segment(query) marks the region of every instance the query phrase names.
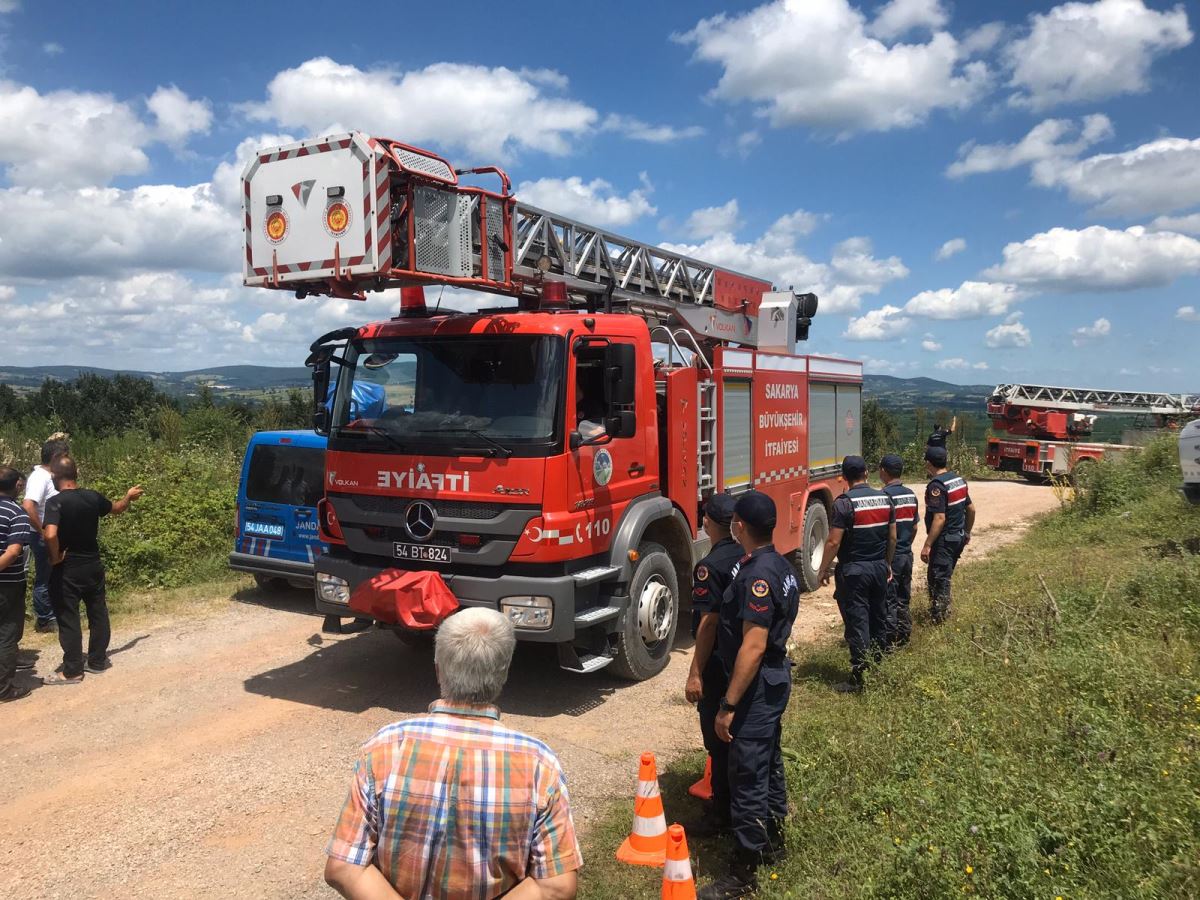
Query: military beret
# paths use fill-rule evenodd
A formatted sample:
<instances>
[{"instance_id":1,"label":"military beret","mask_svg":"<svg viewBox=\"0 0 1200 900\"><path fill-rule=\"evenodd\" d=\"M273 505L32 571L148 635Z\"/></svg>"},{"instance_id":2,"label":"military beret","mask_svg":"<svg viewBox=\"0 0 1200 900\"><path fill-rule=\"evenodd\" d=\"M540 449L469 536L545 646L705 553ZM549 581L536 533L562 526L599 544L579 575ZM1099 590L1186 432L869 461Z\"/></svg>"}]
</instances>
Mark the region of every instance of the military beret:
<instances>
[{"instance_id":1,"label":"military beret","mask_svg":"<svg viewBox=\"0 0 1200 900\"><path fill-rule=\"evenodd\" d=\"M752 490L743 494L737 499L734 510L736 516L756 530L766 531L774 528L776 523L776 506L773 500L764 493Z\"/></svg>"},{"instance_id":2,"label":"military beret","mask_svg":"<svg viewBox=\"0 0 1200 900\"><path fill-rule=\"evenodd\" d=\"M887 454L882 457L880 461L880 467L884 469L890 473L898 475L903 473L904 464L902 459L899 455L893 454Z\"/></svg>"},{"instance_id":3,"label":"military beret","mask_svg":"<svg viewBox=\"0 0 1200 900\"><path fill-rule=\"evenodd\" d=\"M704 506L704 515L718 524L728 527L731 522L735 506L735 499L732 495L725 493L715 493L709 497Z\"/></svg>"},{"instance_id":4,"label":"military beret","mask_svg":"<svg viewBox=\"0 0 1200 900\"><path fill-rule=\"evenodd\" d=\"M926 448L924 457L926 461L936 466L941 467L946 465L948 457L946 448L931 446Z\"/></svg>"},{"instance_id":5,"label":"military beret","mask_svg":"<svg viewBox=\"0 0 1200 900\"><path fill-rule=\"evenodd\" d=\"M847 479L857 479L862 477L866 474L867 468L866 462L861 456L853 455L845 456L841 465L842 476Z\"/></svg>"}]
</instances>

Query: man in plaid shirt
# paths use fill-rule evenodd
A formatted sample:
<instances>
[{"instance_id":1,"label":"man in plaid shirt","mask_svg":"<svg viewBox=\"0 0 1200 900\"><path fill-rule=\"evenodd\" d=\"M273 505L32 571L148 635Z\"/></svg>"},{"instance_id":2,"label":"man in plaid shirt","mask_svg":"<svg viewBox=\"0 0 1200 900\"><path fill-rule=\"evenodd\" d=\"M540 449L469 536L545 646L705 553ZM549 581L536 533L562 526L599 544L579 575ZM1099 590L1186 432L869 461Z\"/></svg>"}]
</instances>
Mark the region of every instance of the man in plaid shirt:
<instances>
[{"instance_id":1,"label":"man in plaid shirt","mask_svg":"<svg viewBox=\"0 0 1200 900\"><path fill-rule=\"evenodd\" d=\"M327 850L326 881L347 898L401 898L405 900L519 898L574 898L582 859L576 838L564 775L556 755L543 743L501 725L495 703L506 680L516 640L510 622L496 610L469 607L444 620L436 636L435 663L442 698L430 707L429 715L384 727L361 749L349 794Z\"/></svg>"}]
</instances>

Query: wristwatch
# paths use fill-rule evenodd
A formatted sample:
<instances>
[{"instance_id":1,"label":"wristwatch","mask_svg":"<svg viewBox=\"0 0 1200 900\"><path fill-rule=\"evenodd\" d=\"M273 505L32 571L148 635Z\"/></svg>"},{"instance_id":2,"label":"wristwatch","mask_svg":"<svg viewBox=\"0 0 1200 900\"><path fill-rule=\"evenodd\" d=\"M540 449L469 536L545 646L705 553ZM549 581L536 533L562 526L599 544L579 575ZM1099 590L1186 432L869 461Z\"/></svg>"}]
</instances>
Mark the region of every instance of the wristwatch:
<instances>
[{"instance_id":1,"label":"wristwatch","mask_svg":"<svg viewBox=\"0 0 1200 900\"><path fill-rule=\"evenodd\" d=\"M724 712L732 712L736 710L736 706L728 702L727 698L722 697L719 703L719 711Z\"/></svg>"}]
</instances>

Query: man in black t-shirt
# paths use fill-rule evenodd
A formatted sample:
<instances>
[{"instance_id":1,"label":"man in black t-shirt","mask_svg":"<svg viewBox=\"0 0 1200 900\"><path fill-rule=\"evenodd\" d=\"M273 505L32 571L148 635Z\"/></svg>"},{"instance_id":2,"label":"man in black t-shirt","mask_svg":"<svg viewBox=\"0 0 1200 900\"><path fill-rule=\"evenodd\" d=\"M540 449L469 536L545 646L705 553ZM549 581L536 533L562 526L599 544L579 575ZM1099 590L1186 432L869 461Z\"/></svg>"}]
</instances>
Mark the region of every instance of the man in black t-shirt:
<instances>
[{"instance_id":1,"label":"man in black t-shirt","mask_svg":"<svg viewBox=\"0 0 1200 900\"><path fill-rule=\"evenodd\" d=\"M0 466L0 702L8 702L28 696L31 689L25 685L20 687L13 681L18 665L18 646L24 631L26 584L26 571L28 552L34 534L28 515L16 501L16 497L23 485L24 479L20 473L8 466Z\"/></svg>"},{"instance_id":2,"label":"man in black t-shirt","mask_svg":"<svg viewBox=\"0 0 1200 900\"><path fill-rule=\"evenodd\" d=\"M957 425L957 416L953 416L949 428L943 427L940 423L936 424L933 431L927 440L927 447L940 447L947 450L949 437L956 431Z\"/></svg>"},{"instance_id":3,"label":"man in black t-shirt","mask_svg":"<svg viewBox=\"0 0 1200 900\"><path fill-rule=\"evenodd\" d=\"M107 652L111 634L106 600L104 571L98 544L98 521L105 515L120 515L144 492L140 486L132 487L120 501L112 502L99 492L79 487L77 468L71 456L60 456L50 464L55 486L61 492L48 502L43 524L50 560L53 566L50 584L50 598L59 626L59 639L64 655L62 672L45 680L48 685L78 684L83 680L84 670L98 675L111 667ZM79 608L81 601L86 609L89 629L89 645L85 664L82 646L82 632Z\"/></svg>"}]
</instances>

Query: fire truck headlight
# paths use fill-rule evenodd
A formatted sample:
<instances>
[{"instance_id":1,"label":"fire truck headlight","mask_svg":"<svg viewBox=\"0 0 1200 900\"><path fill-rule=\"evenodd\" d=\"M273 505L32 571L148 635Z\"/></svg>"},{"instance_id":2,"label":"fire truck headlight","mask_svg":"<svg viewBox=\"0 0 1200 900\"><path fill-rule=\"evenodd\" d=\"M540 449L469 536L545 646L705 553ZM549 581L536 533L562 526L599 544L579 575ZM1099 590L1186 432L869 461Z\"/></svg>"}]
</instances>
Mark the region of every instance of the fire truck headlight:
<instances>
[{"instance_id":1,"label":"fire truck headlight","mask_svg":"<svg viewBox=\"0 0 1200 900\"><path fill-rule=\"evenodd\" d=\"M548 596L512 596L502 598L500 602L501 610L509 619L514 628L530 630L547 630L553 625L553 599Z\"/></svg>"},{"instance_id":2,"label":"fire truck headlight","mask_svg":"<svg viewBox=\"0 0 1200 900\"><path fill-rule=\"evenodd\" d=\"M349 585L346 580L335 576L319 572L316 576L317 591L319 598L327 602L348 605L350 596Z\"/></svg>"}]
</instances>

